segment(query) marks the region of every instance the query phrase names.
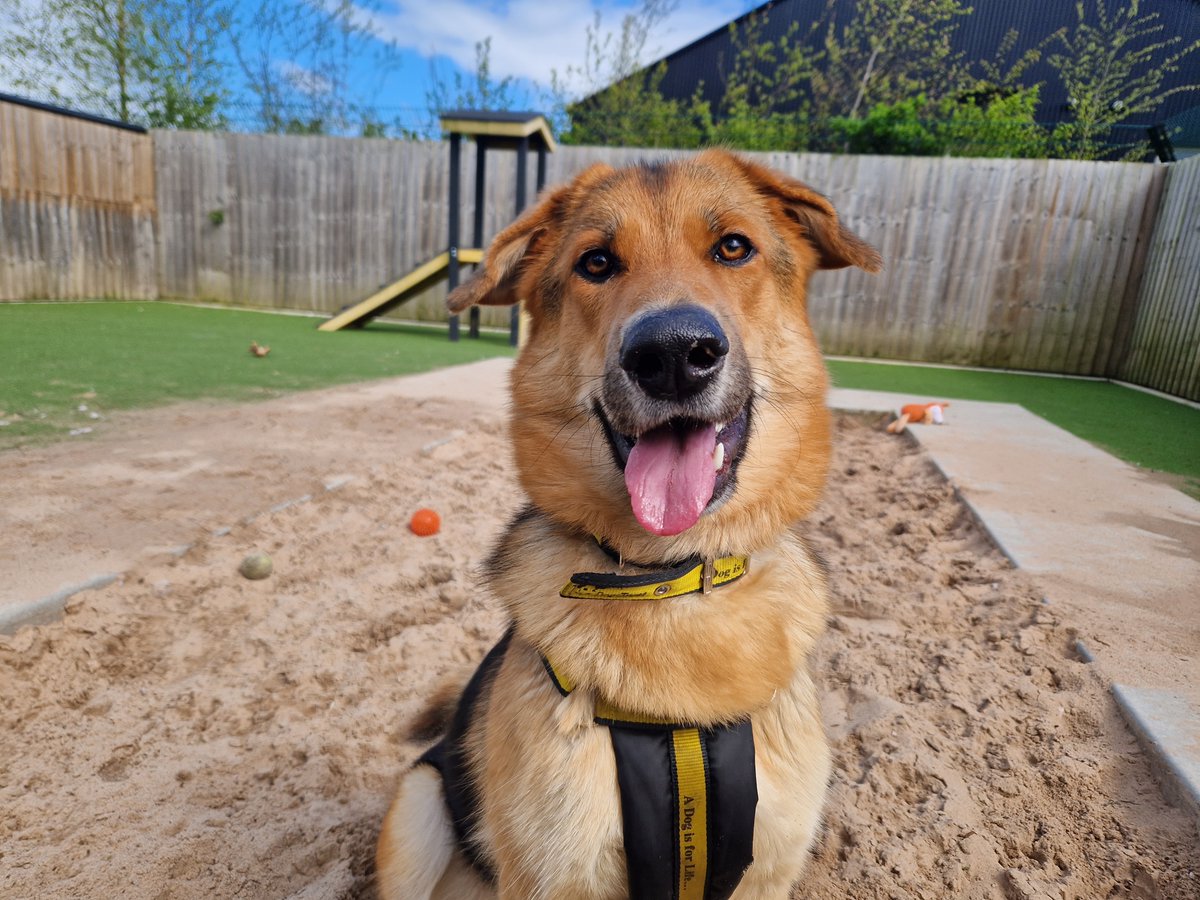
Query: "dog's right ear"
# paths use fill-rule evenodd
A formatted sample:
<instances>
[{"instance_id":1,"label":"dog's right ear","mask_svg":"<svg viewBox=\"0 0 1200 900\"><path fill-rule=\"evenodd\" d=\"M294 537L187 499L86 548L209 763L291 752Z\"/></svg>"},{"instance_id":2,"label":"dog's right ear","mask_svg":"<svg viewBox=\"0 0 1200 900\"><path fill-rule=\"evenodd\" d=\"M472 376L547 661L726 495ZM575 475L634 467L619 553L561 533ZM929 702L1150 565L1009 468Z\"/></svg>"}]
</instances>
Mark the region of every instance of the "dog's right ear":
<instances>
[{"instance_id":1,"label":"dog's right ear","mask_svg":"<svg viewBox=\"0 0 1200 900\"><path fill-rule=\"evenodd\" d=\"M474 305L511 305L531 298L523 296L522 285L525 274L534 268L528 263L536 256L539 243L551 228L563 221L569 200L581 190L612 171L611 166L595 164L584 171L570 183L546 193L533 208L526 211L514 222L497 235L488 248L482 267L467 281L449 294L446 303L449 311L455 315Z\"/></svg>"},{"instance_id":2,"label":"dog's right ear","mask_svg":"<svg viewBox=\"0 0 1200 900\"><path fill-rule=\"evenodd\" d=\"M759 192L773 200L788 219L797 226L816 251L819 267L827 269L837 269L849 266L857 266L872 274L882 268L882 259L878 251L846 228L829 200L802 182L733 153L722 150L708 150L705 155L734 164L754 185Z\"/></svg>"}]
</instances>

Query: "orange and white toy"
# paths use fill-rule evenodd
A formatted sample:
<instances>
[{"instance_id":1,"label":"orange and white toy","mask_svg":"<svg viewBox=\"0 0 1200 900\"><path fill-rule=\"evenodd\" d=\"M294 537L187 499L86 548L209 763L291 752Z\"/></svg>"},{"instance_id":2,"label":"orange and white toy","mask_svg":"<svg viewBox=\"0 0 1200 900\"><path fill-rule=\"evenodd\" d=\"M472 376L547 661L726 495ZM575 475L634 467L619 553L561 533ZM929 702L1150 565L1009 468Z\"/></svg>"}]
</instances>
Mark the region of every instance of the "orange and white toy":
<instances>
[{"instance_id":1,"label":"orange and white toy","mask_svg":"<svg viewBox=\"0 0 1200 900\"><path fill-rule=\"evenodd\" d=\"M886 429L888 433L898 434L904 431L908 424L944 424L943 410L951 404L947 402L933 402L924 404L917 403L904 405L901 409L898 418L888 425Z\"/></svg>"}]
</instances>

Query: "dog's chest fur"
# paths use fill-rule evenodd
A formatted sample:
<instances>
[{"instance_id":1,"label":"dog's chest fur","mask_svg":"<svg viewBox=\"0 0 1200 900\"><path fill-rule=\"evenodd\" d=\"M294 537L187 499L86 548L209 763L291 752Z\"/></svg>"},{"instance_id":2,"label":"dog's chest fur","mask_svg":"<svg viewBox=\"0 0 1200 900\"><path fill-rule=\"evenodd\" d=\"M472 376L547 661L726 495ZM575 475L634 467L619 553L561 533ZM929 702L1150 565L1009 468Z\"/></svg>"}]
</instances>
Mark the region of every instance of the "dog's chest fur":
<instances>
[{"instance_id":1,"label":"dog's chest fur","mask_svg":"<svg viewBox=\"0 0 1200 900\"><path fill-rule=\"evenodd\" d=\"M551 650L560 646L573 663L576 682L611 685L604 696L645 668L644 659L657 654L676 667L671 679L682 689L666 697L663 708L641 710L677 720L714 724L749 715L753 724L759 801L754 826L755 861L748 878L769 877L770 872L794 872L813 832L830 765L818 717L815 687L804 663L819 628L823 601L796 603L795 592L812 590L814 566L802 544L790 536L778 546L754 558L754 577L704 596L626 605L642 607L624 612L651 615L655 602L723 605L708 629L680 642L676 633L669 647L653 647L653 628L622 635L601 612L600 601L562 601L543 605L533 598L557 595L545 588L567 576L544 564L498 578L499 594L514 614L517 632L493 683L469 741L481 789L481 844L494 849L496 862L519 870L499 873L504 883L555 886L546 896L628 896L616 767L608 729L592 722L595 690L577 689L565 698L554 689L535 645ZM757 632L777 630L785 649L770 677L752 672L755 682L775 683L754 707L737 710L722 707L721 668L714 661L736 659L748 642L728 612L735 608L744 609ZM510 560L524 557L523 540L532 538L544 549L549 536L544 523L523 522L504 541ZM647 691L636 683L628 696L645 704ZM621 660L632 652L637 660Z\"/></svg>"}]
</instances>

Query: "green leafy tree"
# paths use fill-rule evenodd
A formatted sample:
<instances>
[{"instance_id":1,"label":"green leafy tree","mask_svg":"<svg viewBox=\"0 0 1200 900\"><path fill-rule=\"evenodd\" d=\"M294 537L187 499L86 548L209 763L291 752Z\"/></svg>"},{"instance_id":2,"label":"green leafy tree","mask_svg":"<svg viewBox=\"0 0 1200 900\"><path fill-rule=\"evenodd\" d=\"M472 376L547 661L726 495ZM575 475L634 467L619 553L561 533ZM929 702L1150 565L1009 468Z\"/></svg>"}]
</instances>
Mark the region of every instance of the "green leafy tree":
<instances>
[{"instance_id":1,"label":"green leafy tree","mask_svg":"<svg viewBox=\"0 0 1200 900\"><path fill-rule=\"evenodd\" d=\"M711 111L697 94L689 103L668 99L661 94L661 82L666 73L665 63L646 73L639 73L614 84L607 90L567 107L571 127L560 136L563 144L630 146L654 148L694 148L700 146L711 129Z\"/></svg>"},{"instance_id":2,"label":"green leafy tree","mask_svg":"<svg viewBox=\"0 0 1200 900\"><path fill-rule=\"evenodd\" d=\"M388 127L386 123L372 118L368 116L362 122L359 136L366 138L384 138L388 137Z\"/></svg>"},{"instance_id":3,"label":"green leafy tree","mask_svg":"<svg viewBox=\"0 0 1200 900\"><path fill-rule=\"evenodd\" d=\"M985 99L970 98L961 100L949 99L942 101L937 110L938 124L936 131L942 141L945 153L952 156L1006 158L1044 158L1048 153L1049 132L1035 119L1041 88L1016 89L1007 94L997 93Z\"/></svg>"},{"instance_id":4,"label":"green leafy tree","mask_svg":"<svg viewBox=\"0 0 1200 900\"><path fill-rule=\"evenodd\" d=\"M587 40L583 63L562 73L552 72L550 102L563 143L659 147L699 147L711 122L711 110L699 98L699 90L688 102L664 98L660 87L666 72L665 63L646 71L643 64L652 30L674 10L678 0L642 0L641 6L623 18L618 32L604 31L599 12L587 30Z\"/></svg>"},{"instance_id":5,"label":"green leafy tree","mask_svg":"<svg viewBox=\"0 0 1200 900\"><path fill-rule=\"evenodd\" d=\"M826 21L822 63L811 80L812 111L819 120L839 116L855 119L879 104L894 104L922 93L936 99L959 92L966 78L962 55L953 51L951 40L960 18L973 12L958 0L859 0L852 18L840 26L832 15L832 2Z\"/></svg>"},{"instance_id":6,"label":"green leafy tree","mask_svg":"<svg viewBox=\"0 0 1200 900\"><path fill-rule=\"evenodd\" d=\"M43 0L39 3L3 0L10 24L0 41L0 67L17 88L58 103L93 110L126 121L137 120L158 127L212 128L223 124L218 109L225 96L218 48L228 21L228 7L199 0Z\"/></svg>"},{"instance_id":7,"label":"green leafy tree","mask_svg":"<svg viewBox=\"0 0 1200 900\"><path fill-rule=\"evenodd\" d=\"M449 80L443 76L434 63L430 63L431 85L426 92L426 102L430 119L428 131L432 134L438 133L438 115L444 111L456 109L474 109L503 110L512 109L525 100L513 76L497 78L493 75L491 63L491 37L475 43L475 68L472 74L465 76L457 70Z\"/></svg>"},{"instance_id":8,"label":"green leafy tree","mask_svg":"<svg viewBox=\"0 0 1200 900\"><path fill-rule=\"evenodd\" d=\"M0 59L6 74L18 88L57 102L81 106L126 121L140 114L143 88L150 71L150 48L146 39L146 20L151 11L148 4L139 0L43 0L39 3L5 0L10 22L0 46Z\"/></svg>"},{"instance_id":9,"label":"green leafy tree","mask_svg":"<svg viewBox=\"0 0 1200 900\"><path fill-rule=\"evenodd\" d=\"M1113 155L1112 134L1130 116L1156 110L1165 99L1179 92L1200 90L1200 85L1193 83L1163 90L1164 75L1178 71L1185 60L1200 47L1200 40L1184 46L1179 36L1161 37L1163 26L1157 22L1158 13L1140 14L1140 0L1126 0L1111 11L1104 0L1096 0L1097 24L1088 23L1082 0L1076 4L1077 24L1055 36L1059 51L1047 57L1066 88L1072 108L1072 120L1056 128L1053 137L1055 155L1083 159L1096 159ZM1120 142L1127 158L1143 157L1147 152L1147 141L1139 138Z\"/></svg>"},{"instance_id":10,"label":"green leafy tree","mask_svg":"<svg viewBox=\"0 0 1200 900\"><path fill-rule=\"evenodd\" d=\"M808 89L823 55L820 49L814 50L810 39L819 27L819 21L813 23L808 34L801 36L799 23L794 23L776 40L764 39L764 30L768 22L768 12L753 14L740 29L735 23L730 26L733 54L725 82L719 117L710 130L712 142L749 150L798 150L808 146L811 104Z\"/></svg>"},{"instance_id":11,"label":"green leafy tree","mask_svg":"<svg viewBox=\"0 0 1200 900\"><path fill-rule=\"evenodd\" d=\"M228 96L226 87L227 67L218 61L232 19L232 7L201 0L161 0L154 7L155 15L146 22L150 44L147 55L147 74L145 112L147 123L150 127L201 130L212 130L228 126L221 108Z\"/></svg>"},{"instance_id":12,"label":"green leafy tree","mask_svg":"<svg viewBox=\"0 0 1200 900\"><path fill-rule=\"evenodd\" d=\"M837 117L829 121L830 135L840 143L845 151L860 154L931 156L943 154L943 147L925 115L927 100L922 96L889 103L876 104L862 117Z\"/></svg>"}]
</instances>

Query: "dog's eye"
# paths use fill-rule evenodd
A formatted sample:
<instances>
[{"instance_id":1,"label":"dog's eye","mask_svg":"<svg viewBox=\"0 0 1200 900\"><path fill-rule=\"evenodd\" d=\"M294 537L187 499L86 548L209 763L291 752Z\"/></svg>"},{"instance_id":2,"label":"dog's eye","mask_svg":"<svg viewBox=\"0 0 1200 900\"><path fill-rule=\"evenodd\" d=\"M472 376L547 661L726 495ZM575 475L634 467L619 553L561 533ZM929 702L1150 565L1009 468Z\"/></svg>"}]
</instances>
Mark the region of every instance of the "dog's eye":
<instances>
[{"instance_id":1,"label":"dog's eye","mask_svg":"<svg viewBox=\"0 0 1200 900\"><path fill-rule=\"evenodd\" d=\"M739 265L748 261L754 254L754 248L748 238L739 234L729 234L720 239L714 248L713 253L714 257L717 261L727 265Z\"/></svg>"},{"instance_id":2,"label":"dog's eye","mask_svg":"<svg viewBox=\"0 0 1200 900\"><path fill-rule=\"evenodd\" d=\"M576 272L588 280L595 282L602 282L607 280L616 273L618 265L616 257L608 251L600 249L593 249L584 253L580 258L575 267Z\"/></svg>"}]
</instances>

